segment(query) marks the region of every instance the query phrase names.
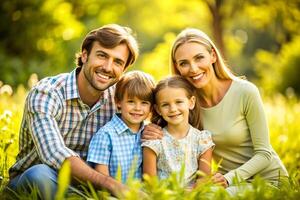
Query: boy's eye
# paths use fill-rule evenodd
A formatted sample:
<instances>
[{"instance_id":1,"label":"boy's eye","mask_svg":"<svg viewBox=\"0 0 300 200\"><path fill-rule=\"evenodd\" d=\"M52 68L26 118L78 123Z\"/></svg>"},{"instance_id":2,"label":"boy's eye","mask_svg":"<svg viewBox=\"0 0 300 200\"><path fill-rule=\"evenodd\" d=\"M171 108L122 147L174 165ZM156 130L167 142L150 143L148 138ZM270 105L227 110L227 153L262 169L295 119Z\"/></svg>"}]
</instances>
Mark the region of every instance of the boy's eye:
<instances>
[{"instance_id":1,"label":"boy's eye","mask_svg":"<svg viewBox=\"0 0 300 200\"><path fill-rule=\"evenodd\" d=\"M142 104L146 105L150 105L151 103L148 101L143 101Z\"/></svg>"}]
</instances>

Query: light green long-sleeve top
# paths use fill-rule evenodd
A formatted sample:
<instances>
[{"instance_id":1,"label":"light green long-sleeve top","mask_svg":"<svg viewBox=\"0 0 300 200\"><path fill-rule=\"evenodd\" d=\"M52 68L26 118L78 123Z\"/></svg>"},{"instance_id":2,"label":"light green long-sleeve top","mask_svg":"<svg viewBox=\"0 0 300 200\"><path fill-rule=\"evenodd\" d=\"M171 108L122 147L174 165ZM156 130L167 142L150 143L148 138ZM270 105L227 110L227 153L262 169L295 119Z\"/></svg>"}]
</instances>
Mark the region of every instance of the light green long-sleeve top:
<instances>
[{"instance_id":1,"label":"light green long-sleeve top","mask_svg":"<svg viewBox=\"0 0 300 200\"><path fill-rule=\"evenodd\" d=\"M202 117L204 129L212 132L213 141L216 145L213 154L214 158L218 163L221 159L221 168L218 170L223 173L230 186L232 183L233 177L237 174L240 179L250 181L255 175L259 175L266 180L277 185L279 176L288 176L287 171L276 153L270 145L269 132L262 101L257 87L253 84L245 80L238 79L233 81L227 92L221 101L215 106L208 108L201 108Z\"/></svg>"}]
</instances>

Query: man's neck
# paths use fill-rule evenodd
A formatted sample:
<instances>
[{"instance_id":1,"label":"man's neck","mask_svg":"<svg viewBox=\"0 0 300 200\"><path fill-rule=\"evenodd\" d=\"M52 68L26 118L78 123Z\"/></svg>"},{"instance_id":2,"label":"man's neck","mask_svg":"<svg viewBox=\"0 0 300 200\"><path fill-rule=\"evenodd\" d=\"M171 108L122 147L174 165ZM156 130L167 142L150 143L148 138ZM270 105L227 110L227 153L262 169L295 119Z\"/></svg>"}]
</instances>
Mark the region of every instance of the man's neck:
<instances>
[{"instance_id":1,"label":"man's neck","mask_svg":"<svg viewBox=\"0 0 300 200\"><path fill-rule=\"evenodd\" d=\"M92 87L88 82L84 76L83 71L83 69L82 68L77 77L77 83L80 97L83 102L84 103L91 107L98 101L100 97L103 92L101 92Z\"/></svg>"}]
</instances>

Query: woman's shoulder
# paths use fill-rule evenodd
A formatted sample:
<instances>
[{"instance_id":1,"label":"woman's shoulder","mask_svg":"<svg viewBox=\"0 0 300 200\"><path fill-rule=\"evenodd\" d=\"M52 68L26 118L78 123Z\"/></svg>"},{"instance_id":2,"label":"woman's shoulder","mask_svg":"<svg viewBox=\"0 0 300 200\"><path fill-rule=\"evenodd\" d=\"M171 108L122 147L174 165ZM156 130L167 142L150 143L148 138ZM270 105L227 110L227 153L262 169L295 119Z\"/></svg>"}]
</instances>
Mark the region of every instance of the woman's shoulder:
<instances>
[{"instance_id":1,"label":"woman's shoulder","mask_svg":"<svg viewBox=\"0 0 300 200\"><path fill-rule=\"evenodd\" d=\"M244 95L255 94L259 93L258 87L253 83L245 79L238 78L234 80L233 83L234 84L236 89L239 93Z\"/></svg>"}]
</instances>

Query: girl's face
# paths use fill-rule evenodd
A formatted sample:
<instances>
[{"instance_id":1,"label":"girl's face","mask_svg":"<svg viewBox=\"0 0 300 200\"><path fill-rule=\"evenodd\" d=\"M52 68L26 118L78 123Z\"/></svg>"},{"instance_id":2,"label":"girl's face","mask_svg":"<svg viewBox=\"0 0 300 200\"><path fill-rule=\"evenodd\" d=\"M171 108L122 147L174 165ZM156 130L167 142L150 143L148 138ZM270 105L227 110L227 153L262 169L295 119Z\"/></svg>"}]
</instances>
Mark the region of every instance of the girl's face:
<instances>
[{"instance_id":1,"label":"girl's face","mask_svg":"<svg viewBox=\"0 0 300 200\"><path fill-rule=\"evenodd\" d=\"M179 125L188 123L189 114L189 110L194 108L195 102L195 97L193 96L190 98L187 97L186 92L183 88L176 88L166 87L158 92L156 95L156 103L155 108L159 115L161 115L164 120L170 125L178 126Z\"/></svg>"},{"instance_id":2,"label":"girl's face","mask_svg":"<svg viewBox=\"0 0 300 200\"><path fill-rule=\"evenodd\" d=\"M194 87L198 88L202 88L206 86L210 81L215 74L212 64L216 62L216 56L214 51L209 52L204 45L194 42L187 42L178 47L175 53L176 67L182 76L186 78Z\"/></svg>"},{"instance_id":3,"label":"girl's face","mask_svg":"<svg viewBox=\"0 0 300 200\"><path fill-rule=\"evenodd\" d=\"M121 114L123 120L126 124L133 132L137 132L140 128L141 122L147 118L151 110L151 103L148 101L142 100L136 97L132 98L128 98L127 92L125 92L124 97L120 102L116 102L117 107L120 108Z\"/></svg>"}]
</instances>

